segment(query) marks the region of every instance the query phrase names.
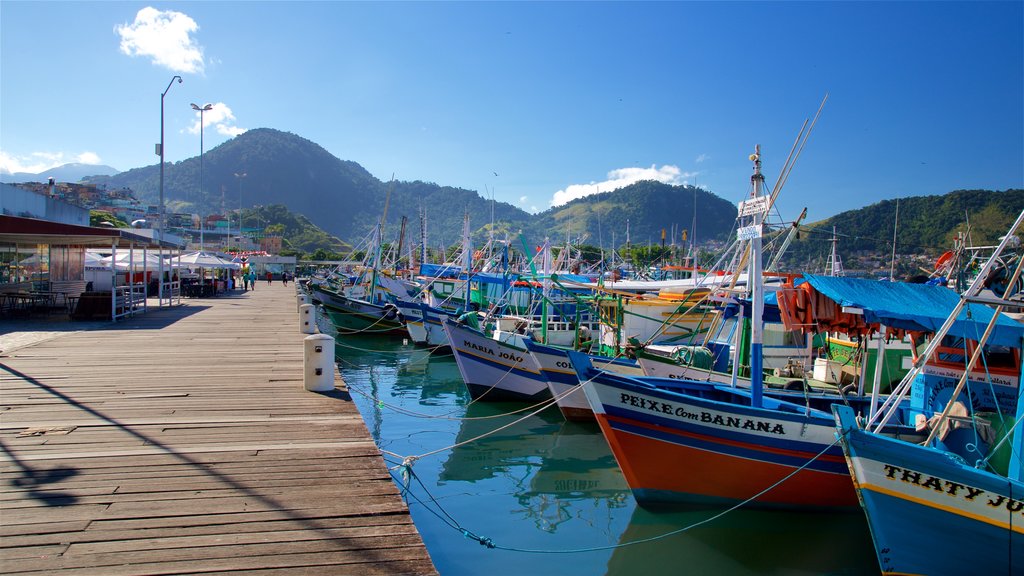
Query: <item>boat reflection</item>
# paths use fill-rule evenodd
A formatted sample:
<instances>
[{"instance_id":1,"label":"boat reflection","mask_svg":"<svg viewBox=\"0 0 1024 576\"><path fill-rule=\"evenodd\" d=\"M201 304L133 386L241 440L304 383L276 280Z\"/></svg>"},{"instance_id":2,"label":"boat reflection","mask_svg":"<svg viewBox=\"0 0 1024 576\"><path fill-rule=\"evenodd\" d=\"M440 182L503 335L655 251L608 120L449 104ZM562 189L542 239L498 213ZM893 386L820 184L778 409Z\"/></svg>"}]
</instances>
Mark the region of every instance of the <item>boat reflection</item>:
<instances>
[{"instance_id":1,"label":"boat reflection","mask_svg":"<svg viewBox=\"0 0 1024 576\"><path fill-rule=\"evenodd\" d=\"M649 576L676 574L785 575L810 574L877 575L879 570L866 521L861 512L825 513L788 512L738 509L681 533L654 541L617 548L609 560L606 574L642 574ZM710 509L656 513L637 507L634 511L629 525L620 538L619 545L656 537L712 518L722 510Z\"/></svg>"},{"instance_id":2,"label":"boat reflection","mask_svg":"<svg viewBox=\"0 0 1024 576\"><path fill-rule=\"evenodd\" d=\"M401 362L398 372L399 376L392 385L393 394L397 396L415 397L422 406L449 406L463 404L469 401L469 393L462 381L457 365L450 354L446 355L431 354L424 349L415 349Z\"/></svg>"},{"instance_id":3,"label":"boat reflection","mask_svg":"<svg viewBox=\"0 0 1024 576\"><path fill-rule=\"evenodd\" d=\"M507 414L511 410L527 406L514 403L480 403L469 405L456 438L457 443L441 466L439 482L483 483L494 480L505 486L519 507L511 510L514 516L532 521L539 531L555 532L560 525L574 519L584 519L591 523L602 509L619 508L633 504L629 489L596 425L565 422L555 406L535 415Z\"/></svg>"}]
</instances>

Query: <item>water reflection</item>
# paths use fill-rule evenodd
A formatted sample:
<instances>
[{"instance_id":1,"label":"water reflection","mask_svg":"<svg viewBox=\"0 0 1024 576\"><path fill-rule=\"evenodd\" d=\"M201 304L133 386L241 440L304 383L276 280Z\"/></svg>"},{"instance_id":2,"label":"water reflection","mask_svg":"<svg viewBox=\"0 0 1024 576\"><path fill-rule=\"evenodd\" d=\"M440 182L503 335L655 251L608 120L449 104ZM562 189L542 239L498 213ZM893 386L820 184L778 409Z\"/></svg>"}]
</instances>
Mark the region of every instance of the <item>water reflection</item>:
<instances>
[{"instance_id":1,"label":"water reflection","mask_svg":"<svg viewBox=\"0 0 1024 576\"><path fill-rule=\"evenodd\" d=\"M457 445L442 463L439 481L477 482L499 478L509 488L519 507L512 510L513 514L546 532L554 532L564 523L584 515L581 508L589 508L585 515L590 516L594 507L622 508L630 500L628 487L597 427L565 422L554 407L533 415L507 414L510 410L526 406L512 403L487 404L480 403L469 405L456 437Z\"/></svg>"},{"instance_id":2,"label":"water reflection","mask_svg":"<svg viewBox=\"0 0 1024 576\"><path fill-rule=\"evenodd\" d=\"M405 456L431 454L415 461L415 473L424 488L415 491L424 501L411 501L409 510L439 572L448 576L487 574L529 574L533 576L667 574L875 574L879 573L865 520L860 514L820 515L740 510L682 533L649 543L570 554L537 554L485 548L455 531L442 517L445 513L472 532L491 538L502 547L556 552L616 546L672 532L714 516L718 510L701 510L654 513L638 508L596 424L565 422L555 408L530 416L508 413L527 406L513 403L471 403L453 358L436 354L392 338L340 336L337 340L335 359L374 438L392 465ZM333 336L328 325L320 329Z\"/></svg>"},{"instance_id":3,"label":"water reflection","mask_svg":"<svg viewBox=\"0 0 1024 576\"><path fill-rule=\"evenodd\" d=\"M761 575L833 574L856 575L880 573L864 514L852 513L819 514L748 510L740 509L684 532L658 541L617 548L608 562L606 574L674 575L684 573L700 574ZM718 514L719 510L697 510L684 512L654 513L638 507L633 512L628 528L621 535L620 544L651 538L699 523Z\"/></svg>"}]
</instances>

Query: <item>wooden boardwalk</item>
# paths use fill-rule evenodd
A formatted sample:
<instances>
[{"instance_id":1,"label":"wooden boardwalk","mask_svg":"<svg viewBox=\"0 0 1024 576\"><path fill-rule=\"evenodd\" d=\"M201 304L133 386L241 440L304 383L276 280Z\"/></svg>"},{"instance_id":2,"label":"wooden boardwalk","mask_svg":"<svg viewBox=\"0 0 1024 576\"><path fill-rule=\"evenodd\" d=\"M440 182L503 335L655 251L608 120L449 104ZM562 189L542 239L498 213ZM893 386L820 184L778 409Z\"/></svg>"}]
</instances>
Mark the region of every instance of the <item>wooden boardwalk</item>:
<instances>
[{"instance_id":1,"label":"wooden boardwalk","mask_svg":"<svg viewBox=\"0 0 1024 576\"><path fill-rule=\"evenodd\" d=\"M338 389L328 394L307 393L302 386L303 348L293 287L261 282L253 293L187 302L184 306L159 310L101 329L71 334L0 354L0 574L95 574L102 575L207 573L396 574L437 574L423 543L358 412L337 377Z\"/></svg>"}]
</instances>

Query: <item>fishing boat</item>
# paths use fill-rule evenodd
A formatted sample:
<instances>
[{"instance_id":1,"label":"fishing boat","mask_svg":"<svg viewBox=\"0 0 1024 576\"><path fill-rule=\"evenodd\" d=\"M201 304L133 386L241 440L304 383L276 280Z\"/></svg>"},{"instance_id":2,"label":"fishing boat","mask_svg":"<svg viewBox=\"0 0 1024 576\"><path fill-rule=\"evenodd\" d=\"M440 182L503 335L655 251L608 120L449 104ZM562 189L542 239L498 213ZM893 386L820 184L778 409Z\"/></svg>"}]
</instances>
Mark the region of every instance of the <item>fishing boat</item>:
<instances>
[{"instance_id":1,"label":"fishing boat","mask_svg":"<svg viewBox=\"0 0 1024 576\"><path fill-rule=\"evenodd\" d=\"M373 261L371 265L362 267L359 276L341 289L332 289L324 285L315 286L315 291L324 310L340 335L367 334L404 336L408 333L404 324L404 316L394 301L397 296L407 297L415 290L415 286L397 277L384 272L381 250L383 219L375 227L375 238L372 253Z\"/></svg>"},{"instance_id":2,"label":"fishing boat","mask_svg":"<svg viewBox=\"0 0 1024 576\"><path fill-rule=\"evenodd\" d=\"M858 504L841 451L831 432L830 404L849 401L840 395L823 396L824 405L811 403L809 391L804 402L783 400L765 395L761 366L761 321L751 324L750 364L751 384L750 389L688 380L640 380L593 371L586 357L570 354L596 418L640 505L656 507L669 503L726 505L747 504L753 506L794 509L853 508ZM934 300L909 314L906 306L911 294L948 290L944 288L846 279L855 295L875 284L879 290L900 290L875 306L871 301L849 305L862 311L865 333L877 331L883 326L923 333L933 331L940 323L927 313ZM760 219L770 206L770 200L761 200L760 152L754 152L753 195L739 205L739 213L754 219L753 230L742 225L739 232L750 237L751 319L763 318L758 272L760 267ZM894 399L895 415L883 430L886 434L914 441L922 438L905 400ZM872 398L859 398L862 413L870 414ZM965 333L978 327L973 322L962 325Z\"/></svg>"},{"instance_id":3,"label":"fishing boat","mask_svg":"<svg viewBox=\"0 0 1024 576\"><path fill-rule=\"evenodd\" d=\"M922 444L901 442L878 434L876 428L889 417L885 405L875 418L862 425L851 411L838 405L834 409L837 431L859 499L867 518L881 570L885 574L1015 574L1024 571L1024 448L1024 398L1020 395L1021 349L1024 326L999 314L1005 306L1021 306L1020 297L1010 300L1021 277L1021 260L1001 297L978 296L992 276L995 262L1024 221L1024 211L971 285L963 294L914 369L900 383L900 389L910 389L920 423L931 432ZM957 327L970 319L983 323L974 333L977 343L953 362L937 366L929 361L936 357L951 360L946 344L960 332Z\"/></svg>"},{"instance_id":4,"label":"fishing boat","mask_svg":"<svg viewBox=\"0 0 1024 576\"><path fill-rule=\"evenodd\" d=\"M714 322L718 310L706 301L710 291L702 286L685 293L666 295L645 293L641 294L599 292L593 299L593 305L597 309L600 321L599 352L609 356L619 355L625 348L630 338L648 342L690 344L703 341L703 335Z\"/></svg>"},{"instance_id":5,"label":"fishing boat","mask_svg":"<svg viewBox=\"0 0 1024 576\"><path fill-rule=\"evenodd\" d=\"M573 368L568 355L570 349L543 344L531 338L523 341L524 345L537 364L564 418L569 421L593 421L595 417L582 389L576 372ZM623 357L617 358L591 354L588 359L597 368L619 374L642 377L643 373L636 361Z\"/></svg>"},{"instance_id":6,"label":"fishing boat","mask_svg":"<svg viewBox=\"0 0 1024 576\"><path fill-rule=\"evenodd\" d=\"M538 402L552 398L551 393L537 363L521 343L526 329L526 321L518 321L513 317L497 318L490 336L479 328L480 317L476 311L460 316L458 320L446 319L443 325L462 377L473 400Z\"/></svg>"},{"instance_id":7,"label":"fishing boat","mask_svg":"<svg viewBox=\"0 0 1024 576\"><path fill-rule=\"evenodd\" d=\"M576 302L575 296L561 291L556 295L553 286L558 280L550 272L552 264L550 242L546 241L537 254L543 261L540 277L541 281L528 283L537 293L530 296L529 300L536 303L524 314L499 313L496 306L490 310L493 314L472 311L461 315L455 320L448 318L442 324L464 380L474 399L499 400L517 400L537 402L552 398L547 381L535 359L526 348L526 341L531 340L576 349L585 341L589 345L591 329L587 326L590 320L582 306Z\"/></svg>"},{"instance_id":8,"label":"fishing boat","mask_svg":"<svg viewBox=\"0 0 1024 576\"><path fill-rule=\"evenodd\" d=\"M631 340L630 353L635 356L645 375L665 378L702 380L722 384L735 384L750 387L750 322L729 312L730 308L726 308L713 335L707 341L683 345L642 342L636 339ZM824 381L814 381L810 368L814 361L814 336L787 329L778 319L778 308L766 303L765 317L775 315L775 321L765 321L762 334L762 366L765 371L764 380L768 385L802 387L805 381L812 387L821 388L828 387ZM744 307L749 311L749 303L743 303ZM732 311L741 306L731 306Z\"/></svg>"}]
</instances>

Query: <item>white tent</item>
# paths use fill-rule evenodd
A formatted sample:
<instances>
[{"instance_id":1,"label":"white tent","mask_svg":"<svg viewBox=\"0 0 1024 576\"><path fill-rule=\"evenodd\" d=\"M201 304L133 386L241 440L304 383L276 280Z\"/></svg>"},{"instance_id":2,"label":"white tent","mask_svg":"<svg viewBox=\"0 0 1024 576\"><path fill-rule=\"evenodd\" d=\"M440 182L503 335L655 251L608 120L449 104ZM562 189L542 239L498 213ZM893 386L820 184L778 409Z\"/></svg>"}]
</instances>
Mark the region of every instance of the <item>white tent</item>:
<instances>
[{"instance_id":1,"label":"white tent","mask_svg":"<svg viewBox=\"0 0 1024 576\"><path fill-rule=\"evenodd\" d=\"M115 268L119 270L127 270L130 265L136 270L159 271L161 266L161 259L158 255L148 251L144 260L140 252L137 251L133 256L126 252L117 252ZM174 259L164 260L163 269L168 270L175 267ZM109 268L111 257L102 258L102 262Z\"/></svg>"},{"instance_id":2,"label":"white tent","mask_svg":"<svg viewBox=\"0 0 1024 576\"><path fill-rule=\"evenodd\" d=\"M219 269L239 269L240 265L219 257L214 253L198 251L193 253L183 254L180 258L180 262L183 267L194 268Z\"/></svg>"},{"instance_id":3,"label":"white tent","mask_svg":"<svg viewBox=\"0 0 1024 576\"><path fill-rule=\"evenodd\" d=\"M110 266L109 257L104 259L100 254L89 251L86 251L84 264L86 270L109 270ZM127 266L126 264L122 266L117 264L116 269L121 270L127 270Z\"/></svg>"}]
</instances>

